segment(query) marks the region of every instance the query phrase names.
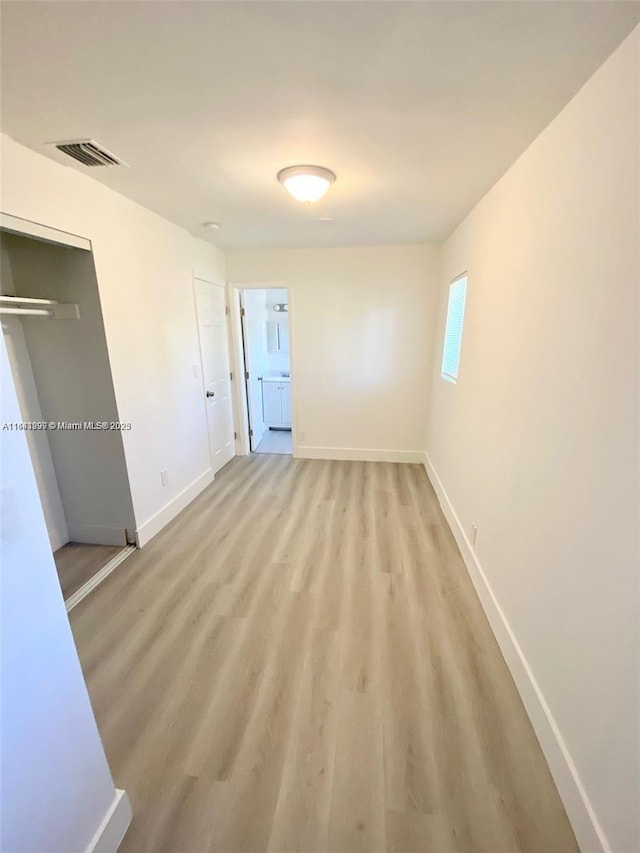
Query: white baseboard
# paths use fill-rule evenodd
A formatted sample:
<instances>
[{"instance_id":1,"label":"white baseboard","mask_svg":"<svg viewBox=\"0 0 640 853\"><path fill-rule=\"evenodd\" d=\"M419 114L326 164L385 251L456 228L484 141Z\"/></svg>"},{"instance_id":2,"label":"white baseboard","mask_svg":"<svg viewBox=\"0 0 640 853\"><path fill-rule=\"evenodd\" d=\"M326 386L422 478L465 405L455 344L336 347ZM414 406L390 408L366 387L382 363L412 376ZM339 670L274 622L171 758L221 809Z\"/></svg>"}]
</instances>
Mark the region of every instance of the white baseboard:
<instances>
[{"instance_id":1,"label":"white baseboard","mask_svg":"<svg viewBox=\"0 0 640 853\"><path fill-rule=\"evenodd\" d=\"M137 547L143 547L192 501L197 495L213 482L214 477L213 470L209 469L176 496L164 507L135 530Z\"/></svg>"},{"instance_id":2,"label":"white baseboard","mask_svg":"<svg viewBox=\"0 0 640 853\"><path fill-rule=\"evenodd\" d=\"M132 816L132 811L129 799L125 791L116 788L114 800L101 825L87 849L85 853L116 853L131 822Z\"/></svg>"},{"instance_id":3,"label":"white baseboard","mask_svg":"<svg viewBox=\"0 0 640 853\"><path fill-rule=\"evenodd\" d=\"M101 583L129 556L137 549L134 545L129 545L124 548L109 561L92 577L64 602L68 613Z\"/></svg>"},{"instance_id":4,"label":"white baseboard","mask_svg":"<svg viewBox=\"0 0 640 853\"><path fill-rule=\"evenodd\" d=\"M423 462L426 472L440 503L442 510L456 540L465 564L500 648L513 677L546 758L582 853L611 853L611 848L601 827L561 733L529 664L478 560L442 483L427 454L423 454Z\"/></svg>"},{"instance_id":5,"label":"white baseboard","mask_svg":"<svg viewBox=\"0 0 640 853\"><path fill-rule=\"evenodd\" d=\"M96 544L120 546L127 546L126 528L108 527L96 525L83 524L74 522L68 522L69 541L74 542L90 544Z\"/></svg>"},{"instance_id":6,"label":"white baseboard","mask_svg":"<svg viewBox=\"0 0 640 853\"><path fill-rule=\"evenodd\" d=\"M323 447L298 446L294 454L296 458L359 461L409 463L423 464L424 454L419 451L404 451L377 449Z\"/></svg>"}]
</instances>

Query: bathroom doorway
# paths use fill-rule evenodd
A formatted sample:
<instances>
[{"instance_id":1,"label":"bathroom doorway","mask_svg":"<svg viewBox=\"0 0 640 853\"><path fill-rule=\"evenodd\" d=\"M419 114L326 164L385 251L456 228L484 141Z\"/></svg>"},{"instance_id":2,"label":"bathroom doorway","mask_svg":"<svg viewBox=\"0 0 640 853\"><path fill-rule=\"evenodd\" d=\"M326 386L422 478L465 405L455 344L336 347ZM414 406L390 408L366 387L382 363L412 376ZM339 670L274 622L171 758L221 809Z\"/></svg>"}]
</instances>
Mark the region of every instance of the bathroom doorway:
<instances>
[{"instance_id":1,"label":"bathroom doorway","mask_svg":"<svg viewBox=\"0 0 640 853\"><path fill-rule=\"evenodd\" d=\"M249 445L249 451L256 453L279 454L292 454L292 427L289 296L287 288L279 287L244 288L239 292L244 375Z\"/></svg>"}]
</instances>

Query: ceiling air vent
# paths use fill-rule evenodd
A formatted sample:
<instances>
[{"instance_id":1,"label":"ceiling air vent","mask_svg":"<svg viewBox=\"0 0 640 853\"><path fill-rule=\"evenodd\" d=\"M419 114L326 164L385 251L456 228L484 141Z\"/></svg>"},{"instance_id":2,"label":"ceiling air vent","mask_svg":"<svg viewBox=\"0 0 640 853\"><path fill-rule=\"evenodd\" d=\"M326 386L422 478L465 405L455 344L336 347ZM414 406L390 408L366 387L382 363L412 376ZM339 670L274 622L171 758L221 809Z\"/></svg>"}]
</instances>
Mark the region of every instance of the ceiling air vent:
<instances>
[{"instance_id":1,"label":"ceiling air vent","mask_svg":"<svg viewBox=\"0 0 640 853\"><path fill-rule=\"evenodd\" d=\"M93 140L89 139L81 139L52 143L57 149L78 161L84 165L92 167L97 166L113 166L128 165Z\"/></svg>"}]
</instances>

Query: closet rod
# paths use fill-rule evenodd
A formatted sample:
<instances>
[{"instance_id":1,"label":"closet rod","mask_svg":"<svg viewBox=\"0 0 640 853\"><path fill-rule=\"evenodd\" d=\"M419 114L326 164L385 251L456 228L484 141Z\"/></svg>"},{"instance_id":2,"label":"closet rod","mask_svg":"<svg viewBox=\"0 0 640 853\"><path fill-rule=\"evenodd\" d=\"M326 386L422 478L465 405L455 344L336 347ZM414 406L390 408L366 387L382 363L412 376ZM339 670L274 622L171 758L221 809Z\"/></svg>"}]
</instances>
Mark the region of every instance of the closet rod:
<instances>
[{"instance_id":1,"label":"closet rod","mask_svg":"<svg viewBox=\"0 0 640 853\"><path fill-rule=\"evenodd\" d=\"M17 308L0 306L0 314L7 315L45 316L48 317L53 317L54 313L52 310L36 308Z\"/></svg>"},{"instance_id":2,"label":"closet rod","mask_svg":"<svg viewBox=\"0 0 640 853\"><path fill-rule=\"evenodd\" d=\"M53 300L37 298L23 297L7 295L2 295L0 298L0 302L18 304L34 304L53 305L58 304L56 300Z\"/></svg>"}]
</instances>

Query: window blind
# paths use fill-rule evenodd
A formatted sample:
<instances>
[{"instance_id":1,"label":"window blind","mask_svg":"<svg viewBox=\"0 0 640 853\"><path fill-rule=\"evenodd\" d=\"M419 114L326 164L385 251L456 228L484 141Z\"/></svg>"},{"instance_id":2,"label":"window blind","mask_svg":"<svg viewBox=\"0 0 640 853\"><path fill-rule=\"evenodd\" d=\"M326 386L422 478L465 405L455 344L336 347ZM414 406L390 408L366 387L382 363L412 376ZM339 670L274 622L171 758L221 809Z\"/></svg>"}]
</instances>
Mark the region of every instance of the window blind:
<instances>
[{"instance_id":1,"label":"window blind","mask_svg":"<svg viewBox=\"0 0 640 853\"><path fill-rule=\"evenodd\" d=\"M466 274L454 280L450 286L441 370L441 377L454 383L458 378L461 344L466 297L467 277Z\"/></svg>"}]
</instances>

